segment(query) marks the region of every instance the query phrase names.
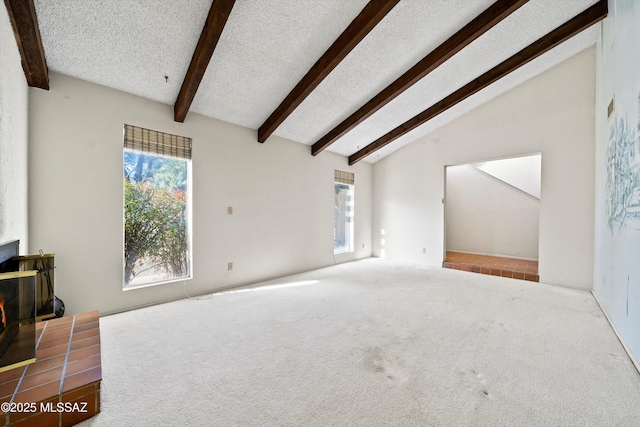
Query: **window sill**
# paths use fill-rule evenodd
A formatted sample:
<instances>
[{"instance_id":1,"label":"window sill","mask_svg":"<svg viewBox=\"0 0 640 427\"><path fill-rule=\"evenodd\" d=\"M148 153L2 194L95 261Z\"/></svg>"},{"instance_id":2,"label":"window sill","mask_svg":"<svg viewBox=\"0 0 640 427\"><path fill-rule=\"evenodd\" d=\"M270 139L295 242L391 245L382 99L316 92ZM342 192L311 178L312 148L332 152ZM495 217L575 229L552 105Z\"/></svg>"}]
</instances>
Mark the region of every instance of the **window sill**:
<instances>
[{"instance_id":1,"label":"window sill","mask_svg":"<svg viewBox=\"0 0 640 427\"><path fill-rule=\"evenodd\" d=\"M167 280L148 283L136 285L123 285L123 291L127 291L145 288L157 286L179 282L183 282L188 280L192 280L192 276L187 276L179 278L171 279L167 279Z\"/></svg>"},{"instance_id":2,"label":"window sill","mask_svg":"<svg viewBox=\"0 0 640 427\"><path fill-rule=\"evenodd\" d=\"M353 253L354 251L350 249L344 249L340 250L334 250L333 254L336 255L344 254Z\"/></svg>"}]
</instances>

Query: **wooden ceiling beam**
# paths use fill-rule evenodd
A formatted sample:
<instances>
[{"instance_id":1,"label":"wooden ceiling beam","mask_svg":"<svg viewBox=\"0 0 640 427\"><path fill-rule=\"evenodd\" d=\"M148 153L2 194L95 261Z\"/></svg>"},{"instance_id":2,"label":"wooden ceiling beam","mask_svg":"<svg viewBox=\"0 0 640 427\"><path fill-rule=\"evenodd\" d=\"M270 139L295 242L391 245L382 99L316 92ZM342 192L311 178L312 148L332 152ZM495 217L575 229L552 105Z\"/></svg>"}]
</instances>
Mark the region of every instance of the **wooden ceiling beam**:
<instances>
[{"instance_id":1,"label":"wooden ceiling beam","mask_svg":"<svg viewBox=\"0 0 640 427\"><path fill-rule=\"evenodd\" d=\"M400 0L371 0L350 24L286 97L276 109L258 129L258 142L263 143L299 105L351 51L388 13Z\"/></svg>"},{"instance_id":2,"label":"wooden ceiling beam","mask_svg":"<svg viewBox=\"0 0 640 427\"><path fill-rule=\"evenodd\" d=\"M529 0L499 0L492 5L417 63L410 69L347 118L312 145L311 153L315 156L328 147L424 77L504 19L527 2Z\"/></svg>"},{"instance_id":3,"label":"wooden ceiling beam","mask_svg":"<svg viewBox=\"0 0 640 427\"><path fill-rule=\"evenodd\" d=\"M211 7L203 29L182 85L174 107L174 120L177 122L184 122L189 109L198 89L223 30L229 16L234 5L235 0L214 0Z\"/></svg>"},{"instance_id":4,"label":"wooden ceiling beam","mask_svg":"<svg viewBox=\"0 0 640 427\"><path fill-rule=\"evenodd\" d=\"M607 0L601 0L559 27L517 53L453 93L371 143L349 157L349 164L352 165L404 135L460 102L476 93L548 51L606 17L608 12Z\"/></svg>"},{"instance_id":5,"label":"wooden ceiling beam","mask_svg":"<svg viewBox=\"0 0 640 427\"><path fill-rule=\"evenodd\" d=\"M29 86L49 90L49 82L48 71L34 4L33 0L4 0L21 58L22 66Z\"/></svg>"}]
</instances>

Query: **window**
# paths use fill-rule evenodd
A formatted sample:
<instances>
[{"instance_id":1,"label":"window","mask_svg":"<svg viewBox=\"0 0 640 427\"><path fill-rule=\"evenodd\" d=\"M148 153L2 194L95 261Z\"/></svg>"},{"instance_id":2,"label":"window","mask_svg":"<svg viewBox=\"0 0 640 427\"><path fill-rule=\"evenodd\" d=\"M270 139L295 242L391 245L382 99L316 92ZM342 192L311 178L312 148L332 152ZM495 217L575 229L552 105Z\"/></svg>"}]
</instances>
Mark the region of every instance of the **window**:
<instances>
[{"instance_id":1,"label":"window","mask_svg":"<svg viewBox=\"0 0 640 427\"><path fill-rule=\"evenodd\" d=\"M124 126L124 289L163 283L191 277L191 240L190 197L191 139L128 125Z\"/></svg>"},{"instance_id":2,"label":"window","mask_svg":"<svg viewBox=\"0 0 640 427\"><path fill-rule=\"evenodd\" d=\"M335 197L334 212L334 253L353 252L354 208L354 174L336 170L334 174L334 193Z\"/></svg>"}]
</instances>

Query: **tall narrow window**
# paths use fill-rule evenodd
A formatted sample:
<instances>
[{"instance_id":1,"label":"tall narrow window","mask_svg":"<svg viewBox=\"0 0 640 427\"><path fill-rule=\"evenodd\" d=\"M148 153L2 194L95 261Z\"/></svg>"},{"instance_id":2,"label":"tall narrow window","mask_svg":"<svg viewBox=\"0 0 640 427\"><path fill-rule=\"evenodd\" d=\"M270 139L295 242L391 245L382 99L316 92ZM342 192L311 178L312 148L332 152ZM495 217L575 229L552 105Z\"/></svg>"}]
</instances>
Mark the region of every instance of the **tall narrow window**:
<instances>
[{"instance_id":1,"label":"tall narrow window","mask_svg":"<svg viewBox=\"0 0 640 427\"><path fill-rule=\"evenodd\" d=\"M334 214L334 253L353 252L354 216L354 174L349 172L340 171L336 170L334 174L334 193L335 197Z\"/></svg>"},{"instance_id":2,"label":"tall narrow window","mask_svg":"<svg viewBox=\"0 0 640 427\"><path fill-rule=\"evenodd\" d=\"M124 125L124 289L157 284L191 277L190 171L191 165L191 139L128 125Z\"/></svg>"}]
</instances>

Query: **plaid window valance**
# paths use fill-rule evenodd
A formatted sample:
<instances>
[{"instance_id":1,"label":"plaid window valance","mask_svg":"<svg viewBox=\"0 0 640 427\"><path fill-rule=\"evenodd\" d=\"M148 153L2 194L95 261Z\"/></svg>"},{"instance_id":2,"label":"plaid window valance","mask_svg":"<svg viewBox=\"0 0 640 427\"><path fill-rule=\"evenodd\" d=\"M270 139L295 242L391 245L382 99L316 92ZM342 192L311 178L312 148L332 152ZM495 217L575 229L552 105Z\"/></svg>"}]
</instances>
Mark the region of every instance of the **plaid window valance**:
<instances>
[{"instance_id":1,"label":"plaid window valance","mask_svg":"<svg viewBox=\"0 0 640 427\"><path fill-rule=\"evenodd\" d=\"M124 127L124 147L129 149L177 158L191 159L191 148L192 142L191 138L179 136L125 124Z\"/></svg>"},{"instance_id":2,"label":"plaid window valance","mask_svg":"<svg viewBox=\"0 0 640 427\"><path fill-rule=\"evenodd\" d=\"M336 170L334 172L334 182L336 182L350 185L354 185L354 173Z\"/></svg>"}]
</instances>

